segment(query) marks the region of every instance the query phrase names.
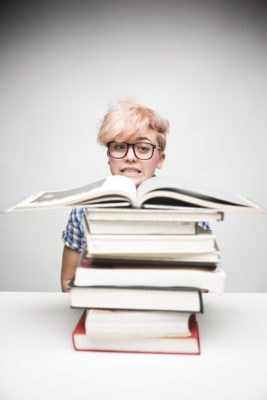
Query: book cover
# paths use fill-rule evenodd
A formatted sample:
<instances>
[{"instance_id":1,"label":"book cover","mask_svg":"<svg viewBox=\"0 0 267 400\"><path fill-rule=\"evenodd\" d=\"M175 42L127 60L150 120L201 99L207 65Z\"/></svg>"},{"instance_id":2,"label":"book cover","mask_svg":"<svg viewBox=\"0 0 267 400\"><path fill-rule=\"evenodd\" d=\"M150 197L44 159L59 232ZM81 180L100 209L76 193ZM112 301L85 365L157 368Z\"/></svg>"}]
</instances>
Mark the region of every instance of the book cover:
<instances>
[{"instance_id":1,"label":"book cover","mask_svg":"<svg viewBox=\"0 0 267 400\"><path fill-rule=\"evenodd\" d=\"M177 354L200 355L200 340L197 320L195 314L190 317L189 326L191 335L186 337L141 337L129 338L127 335L124 339L121 336L117 338L111 337L103 337L98 336L92 337L86 334L85 327L86 311L84 311L72 333L72 338L73 346L76 351L86 351L109 352L136 353L168 354Z\"/></svg>"}]
</instances>

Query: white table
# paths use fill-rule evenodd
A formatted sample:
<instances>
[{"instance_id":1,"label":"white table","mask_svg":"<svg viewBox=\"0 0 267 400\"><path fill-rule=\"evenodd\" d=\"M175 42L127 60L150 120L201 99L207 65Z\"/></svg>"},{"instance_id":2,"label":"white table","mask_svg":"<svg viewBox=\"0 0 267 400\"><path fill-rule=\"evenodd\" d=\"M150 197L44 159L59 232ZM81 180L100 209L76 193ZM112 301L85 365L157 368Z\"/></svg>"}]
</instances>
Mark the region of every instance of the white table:
<instances>
[{"instance_id":1,"label":"white table","mask_svg":"<svg viewBox=\"0 0 267 400\"><path fill-rule=\"evenodd\" d=\"M28 293L0 292L1 333L0 342L0 399L5 400L38 400L97 399L149 400L195 399L216 400L267 400L267 293L235 294L226 293L221 296L204 294L204 314L198 316L200 330L201 356L122 354L110 353L77 352L72 348L71 333L83 310L70 309L69 295L60 293Z\"/></svg>"}]
</instances>

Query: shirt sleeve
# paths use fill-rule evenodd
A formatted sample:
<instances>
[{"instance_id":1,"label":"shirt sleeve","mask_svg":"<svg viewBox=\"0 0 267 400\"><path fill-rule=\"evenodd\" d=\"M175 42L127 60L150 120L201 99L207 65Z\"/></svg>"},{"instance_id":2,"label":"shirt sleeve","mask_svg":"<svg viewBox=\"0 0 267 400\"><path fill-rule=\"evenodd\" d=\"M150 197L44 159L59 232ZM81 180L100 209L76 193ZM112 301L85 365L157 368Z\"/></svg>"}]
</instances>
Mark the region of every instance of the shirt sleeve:
<instances>
[{"instance_id":1,"label":"shirt sleeve","mask_svg":"<svg viewBox=\"0 0 267 400\"><path fill-rule=\"evenodd\" d=\"M76 251L81 252L85 239L84 230L82 224L82 217L84 213L84 209L80 209L74 208L71 212L65 229L62 234L62 239L65 245L70 248Z\"/></svg>"},{"instance_id":2,"label":"shirt sleeve","mask_svg":"<svg viewBox=\"0 0 267 400\"><path fill-rule=\"evenodd\" d=\"M209 222L205 221L202 221L198 223L199 226L205 230L206 230L210 231L211 229Z\"/></svg>"}]
</instances>

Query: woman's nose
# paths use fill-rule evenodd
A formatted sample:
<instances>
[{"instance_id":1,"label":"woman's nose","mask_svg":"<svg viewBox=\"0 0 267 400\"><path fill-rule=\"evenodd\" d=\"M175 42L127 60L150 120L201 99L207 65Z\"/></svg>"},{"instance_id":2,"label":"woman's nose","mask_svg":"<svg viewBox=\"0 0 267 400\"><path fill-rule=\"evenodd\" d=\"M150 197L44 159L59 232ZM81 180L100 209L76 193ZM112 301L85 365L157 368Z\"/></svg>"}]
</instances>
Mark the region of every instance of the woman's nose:
<instances>
[{"instance_id":1,"label":"woman's nose","mask_svg":"<svg viewBox=\"0 0 267 400\"><path fill-rule=\"evenodd\" d=\"M125 154L125 159L131 160L135 160L136 158L133 148L133 146L129 146L128 149L126 156Z\"/></svg>"}]
</instances>

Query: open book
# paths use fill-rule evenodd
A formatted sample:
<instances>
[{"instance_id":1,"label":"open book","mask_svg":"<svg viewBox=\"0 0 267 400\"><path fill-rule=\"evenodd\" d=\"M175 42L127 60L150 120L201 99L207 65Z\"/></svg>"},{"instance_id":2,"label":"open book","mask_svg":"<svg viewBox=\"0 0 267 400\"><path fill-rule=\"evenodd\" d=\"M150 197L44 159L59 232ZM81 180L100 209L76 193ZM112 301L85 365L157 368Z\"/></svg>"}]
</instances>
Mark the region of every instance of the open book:
<instances>
[{"instance_id":1,"label":"open book","mask_svg":"<svg viewBox=\"0 0 267 400\"><path fill-rule=\"evenodd\" d=\"M185 183L175 178L171 178L162 176L155 176L143 182L137 189L132 179L124 176L113 175L81 187L62 191L44 192L28 197L6 211L26 210L39 208L52 208L65 206L78 207L123 207L146 208L163 208L201 207L218 209L224 211L230 210L253 211L263 211L260 207L251 201L237 194L225 193Z\"/></svg>"}]
</instances>

